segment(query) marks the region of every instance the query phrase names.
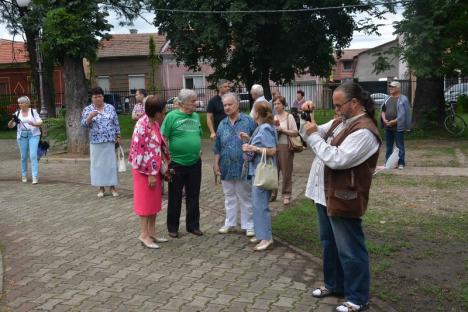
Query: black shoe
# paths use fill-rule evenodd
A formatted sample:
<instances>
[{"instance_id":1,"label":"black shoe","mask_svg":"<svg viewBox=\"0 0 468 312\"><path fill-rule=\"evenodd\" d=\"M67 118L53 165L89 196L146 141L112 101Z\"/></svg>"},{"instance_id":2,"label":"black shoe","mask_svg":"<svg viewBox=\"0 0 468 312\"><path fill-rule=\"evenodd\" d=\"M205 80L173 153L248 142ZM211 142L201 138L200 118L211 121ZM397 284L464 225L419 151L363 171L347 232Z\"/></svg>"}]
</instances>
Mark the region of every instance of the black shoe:
<instances>
[{"instance_id":1,"label":"black shoe","mask_svg":"<svg viewBox=\"0 0 468 312\"><path fill-rule=\"evenodd\" d=\"M168 232L168 235L172 238L178 238L179 236L178 232Z\"/></svg>"},{"instance_id":2,"label":"black shoe","mask_svg":"<svg viewBox=\"0 0 468 312\"><path fill-rule=\"evenodd\" d=\"M188 232L193 234L197 236L201 236L204 234L198 229L194 229L196 230L192 230L188 231Z\"/></svg>"}]
</instances>

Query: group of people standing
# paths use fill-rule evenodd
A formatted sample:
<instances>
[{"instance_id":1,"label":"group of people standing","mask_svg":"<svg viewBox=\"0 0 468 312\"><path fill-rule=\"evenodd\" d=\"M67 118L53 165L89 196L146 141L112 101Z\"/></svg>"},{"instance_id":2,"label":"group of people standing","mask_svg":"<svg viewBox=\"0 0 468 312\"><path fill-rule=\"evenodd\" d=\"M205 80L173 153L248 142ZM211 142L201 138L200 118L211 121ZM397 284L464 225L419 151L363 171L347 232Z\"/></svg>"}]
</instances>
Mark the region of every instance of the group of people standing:
<instances>
[{"instance_id":1,"label":"group of people standing","mask_svg":"<svg viewBox=\"0 0 468 312\"><path fill-rule=\"evenodd\" d=\"M254 185L256 170L263 154L273 159L283 177L282 196L285 206L290 203L292 167L294 155L288 147L288 137L300 135L315 154L308 180L305 195L315 202L320 228L320 242L323 248L323 263L324 285L312 291L313 297L344 296L347 300L335 310L341 312L362 311L368 308L370 279L369 260L361 220L367 208L371 183L382 142L375 117L374 102L357 83L342 84L333 91L333 99L336 115L334 119L320 126L313 121L302 121L298 130L295 119L285 109L287 105L284 97L278 94L269 102L265 99L261 85L253 85L251 92L254 101L250 116L240 112L238 95L230 92L228 81L222 80L218 84L218 94L208 104L207 122L215 154L213 168L215 175L220 178L224 193L226 215L224 224L218 232L225 235L237 226L237 217L239 210L241 227L252 243L256 243L254 251L267 250L273 243L269 202L277 197L271 191ZM181 89L177 101L177 108L166 115L165 101L154 95L147 96L144 90L137 90L138 103L132 115L137 120L131 141L128 161L131 165L133 180L134 211L140 218L140 235L138 239L144 247L155 249L168 240L158 234L155 225L156 215L161 211L163 179L168 182L167 230L170 237L178 239L182 199L186 202L186 231L201 237L199 201L202 171L201 148L202 129L199 115L196 113L197 95L193 90ZM91 185L99 187L98 197L105 197L105 187L109 187L112 196L119 196L116 187L118 180L115 148L120 142L120 128L114 106L104 103L104 91L98 87L91 91L91 103L82 111L81 126L89 129ZM12 127L18 123L17 141L20 147L23 183L27 181L27 152L29 148L32 165L33 183L37 183L37 161L34 157L42 121L26 97L20 97L18 101L20 109L7 126ZM402 136L398 132L406 130L410 122L407 98L399 94L399 83L392 84L394 98L387 99L381 116L386 128L386 139L391 142L395 139L402 150L400 165L404 167L404 148ZM314 110L313 103L298 100L296 108L306 111Z\"/></svg>"}]
</instances>

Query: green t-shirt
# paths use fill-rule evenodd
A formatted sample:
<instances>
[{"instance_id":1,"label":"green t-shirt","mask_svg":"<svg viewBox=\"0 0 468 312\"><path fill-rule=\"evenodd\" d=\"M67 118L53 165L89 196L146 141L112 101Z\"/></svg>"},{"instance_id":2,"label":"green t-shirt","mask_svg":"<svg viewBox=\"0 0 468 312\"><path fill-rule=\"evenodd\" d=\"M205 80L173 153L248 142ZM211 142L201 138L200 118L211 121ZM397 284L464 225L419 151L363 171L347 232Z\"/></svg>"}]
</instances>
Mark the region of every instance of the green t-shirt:
<instances>
[{"instance_id":1,"label":"green t-shirt","mask_svg":"<svg viewBox=\"0 0 468 312\"><path fill-rule=\"evenodd\" d=\"M197 113L187 114L179 110L175 110L167 114L163 122L161 129L162 134L168 139L169 145L169 149L172 161L185 166L193 165L200 159L201 139L202 130L199 116Z\"/></svg>"}]
</instances>

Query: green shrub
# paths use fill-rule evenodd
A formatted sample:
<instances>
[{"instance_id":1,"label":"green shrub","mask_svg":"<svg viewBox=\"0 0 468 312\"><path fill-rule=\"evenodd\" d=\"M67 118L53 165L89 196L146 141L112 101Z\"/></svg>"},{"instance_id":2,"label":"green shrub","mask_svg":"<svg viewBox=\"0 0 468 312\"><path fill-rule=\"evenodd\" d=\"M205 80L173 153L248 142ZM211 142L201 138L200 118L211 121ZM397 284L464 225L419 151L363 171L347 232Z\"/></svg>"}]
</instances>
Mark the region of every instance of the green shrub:
<instances>
[{"instance_id":1,"label":"green shrub","mask_svg":"<svg viewBox=\"0 0 468 312\"><path fill-rule=\"evenodd\" d=\"M457 112L460 113L468 113L468 96L466 95L460 95L457 100Z\"/></svg>"}]
</instances>

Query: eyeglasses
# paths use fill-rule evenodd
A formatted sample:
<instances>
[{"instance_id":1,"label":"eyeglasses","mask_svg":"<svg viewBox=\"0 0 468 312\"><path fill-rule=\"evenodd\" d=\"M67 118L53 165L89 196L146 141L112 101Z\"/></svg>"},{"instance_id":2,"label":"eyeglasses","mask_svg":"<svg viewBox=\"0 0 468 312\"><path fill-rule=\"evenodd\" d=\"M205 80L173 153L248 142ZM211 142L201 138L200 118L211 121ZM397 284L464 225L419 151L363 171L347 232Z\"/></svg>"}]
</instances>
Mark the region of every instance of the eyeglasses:
<instances>
[{"instance_id":1,"label":"eyeglasses","mask_svg":"<svg viewBox=\"0 0 468 312\"><path fill-rule=\"evenodd\" d=\"M352 101L352 99L351 99L347 101L342 104L334 104L335 107L339 109L348 103Z\"/></svg>"}]
</instances>

